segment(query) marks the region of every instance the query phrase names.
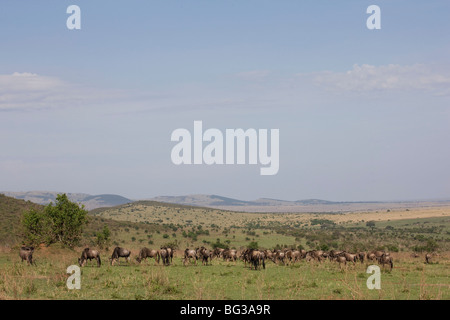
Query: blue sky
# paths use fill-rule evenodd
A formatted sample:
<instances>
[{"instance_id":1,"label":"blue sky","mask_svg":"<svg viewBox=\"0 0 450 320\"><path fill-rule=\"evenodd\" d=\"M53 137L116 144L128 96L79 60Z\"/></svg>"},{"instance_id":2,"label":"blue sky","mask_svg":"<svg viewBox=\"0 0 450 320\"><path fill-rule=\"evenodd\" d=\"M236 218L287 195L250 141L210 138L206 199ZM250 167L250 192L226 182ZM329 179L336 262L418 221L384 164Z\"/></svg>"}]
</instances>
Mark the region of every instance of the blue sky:
<instances>
[{"instance_id":1,"label":"blue sky","mask_svg":"<svg viewBox=\"0 0 450 320\"><path fill-rule=\"evenodd\" d=\"M450 26L448 1L223 1L1 1L0 13L0 191L44 190L98 194L115 193L133 198L200 193L216 194L244 199L267 197L291 200L313 198L347 201L449 198L450 192L450 100ZM274 176L259 176L259 166L174 166L170 159L172 131L178 128L193 129L193 120L202 120L205 128L280 129L280 172ZM81 30L68 30L66 8L73 3L81 7ZM367 7L376 3L381 9L381 30L366 29Z\"/></svg>"}]
</instances>

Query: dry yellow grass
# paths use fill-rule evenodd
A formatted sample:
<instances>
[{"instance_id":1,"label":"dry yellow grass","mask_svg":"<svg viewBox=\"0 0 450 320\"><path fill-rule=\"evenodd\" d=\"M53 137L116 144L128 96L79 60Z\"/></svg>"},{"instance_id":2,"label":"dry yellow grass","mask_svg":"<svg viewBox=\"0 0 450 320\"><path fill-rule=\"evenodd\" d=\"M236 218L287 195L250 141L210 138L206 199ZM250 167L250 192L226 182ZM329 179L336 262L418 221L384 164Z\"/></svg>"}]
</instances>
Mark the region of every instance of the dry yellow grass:
<instances>
[{"instance_id":1,"label":"dry yellow grass","mask_svg":"<svg viewBox=\"0 0 450 320\"><path fill-rule=\"evenodd\" d=\"M423 218L440 217L446 217L450 216L450 207L434 207L430 208L410 209L407 212L406 209L402 209L392 210L389 212L361 212L347 213L343 215L334 215L326 214L320 216L338 223L346 222L371 221L388 221Z\"/></svg>"},{"instance_id":2,"label":"dry yellow grass","mask_svg":"<svg viewBox=\"0 0 450 320\"><path fill-rule=\"evenodd\" d=\"M214 224L220 227L243 226L249 223L257 223L261 225L266 225L274 222L287 225L291 224L306 223L315 218L326 219L333 221L338 224L345 223L355 223L365 221L391 221L409 219L440 217L446 217L450 216L450 206L445 207L443 206L422 208L398 209L387 211L352 212L335 214L327 213L254 213L234 211L225 211L216 209L198 208L182 208L158 206L150 206L139 204L134 204L123 207L118 207L110 208L99 213L100 216L117 220L125 221L174 224L185 225L189 225L192 221L195 224L202 224L206 226Z\"/></svg>"}]
</instances>

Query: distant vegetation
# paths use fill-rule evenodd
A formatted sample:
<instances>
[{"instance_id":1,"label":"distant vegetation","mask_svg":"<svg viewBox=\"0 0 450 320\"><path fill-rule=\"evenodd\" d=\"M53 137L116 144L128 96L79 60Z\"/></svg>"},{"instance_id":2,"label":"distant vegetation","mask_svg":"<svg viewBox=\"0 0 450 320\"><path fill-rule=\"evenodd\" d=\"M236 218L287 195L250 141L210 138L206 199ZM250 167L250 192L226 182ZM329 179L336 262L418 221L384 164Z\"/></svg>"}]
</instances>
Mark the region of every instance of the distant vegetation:
<instances>
[{"instance_id":1,"label":"distant vegetation","mask_svg":"<svg viewBox=\"0 0 450 320\"><path fill-rule=\"evenodd\" d=\"M385 220L373 220L373 213L368 213L369 217L365 220L366 214L289 214L251 213L226 211L215 209L163 203L152 201L140 201L135 203L89 211L82 226L82 233L75 237L71 235L63 243L68 246L78 245L105 248L118 245L138 248L146 246L156 248L169 243L181 248L207 246L211 248L245 248L257 243L260 248L270 249L279 248L296 248L329 250L337 249L355 252L360 250L383 249L393 252L423 252L446 251L450 249L450 219L449 215L419 219L405 219L415 211L407 211L403 220L390 221L389 216L379 215ZM35 228L39 219L37 212L44 212L47 208L24 201L1 196L0 200L0 244L15 245L22 243L56 243L59 236L46 230L42 236L38 236ZM28 232L21 229L21 221L28 225ZM76 223L81 222L84 218L77 219Z\"/></svg>"}]
</instances>

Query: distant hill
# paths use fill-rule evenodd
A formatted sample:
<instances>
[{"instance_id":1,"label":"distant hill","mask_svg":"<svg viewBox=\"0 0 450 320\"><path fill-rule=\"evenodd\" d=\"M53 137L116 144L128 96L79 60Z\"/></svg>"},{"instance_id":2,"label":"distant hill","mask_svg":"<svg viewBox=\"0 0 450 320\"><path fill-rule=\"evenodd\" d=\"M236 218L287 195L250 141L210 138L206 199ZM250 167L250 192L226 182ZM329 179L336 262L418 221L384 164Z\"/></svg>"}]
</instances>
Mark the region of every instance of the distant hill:
<instances>
[{"instance_id":1,"label":"distant hill","mask_svg":"<svg viewBox=\"0 0 450 320\"><path fill-rule=\"evenodd\" d=\"M21 199L17 199L0 194L0 246L4 246L11 247L22 244L22 233L21 220L24 213L32 208L36 210L43 210L45 206ZM92 239L94 239L97 232L101 231L106 224L112 233L116 233L125 228L133 230L144 229L150 232L161 230L167 231L164 227L154 224L149 224L137 223L129 221L121 221L95 216L89 214L89 223L84 228L83 237L80 245L92 245ZM176 206L169 204L162 204L168 206ZM114 236L115 241L119 239Z\"/></svg>"},{"instance_id":2,"label":"distant hill","mask_svg":"<svg viewBox=\"0 0 450 320\"><path fill-rule=\"evenodd\" d=\"M261 198L256 200L248 201L241 200L215 195L210 195L196 194L198 195L176 196L163 196L152 198L151 200L162 202L173 203L188 205L211 207L224 206L278 206L295 205L336 204L339 202L325 201L327 200L312 199L292 201L283 200L266 198Z\"/></svg>"},{"instance_id":3,"label":"distant hill","mask_svg":"<svg viewBox=\"0 0 450 320\"><path fill-rule=\"evenodd\" d=\"M102 216L104 212L111 211L121 211L121 210L133 212L137 207L149 207L164 210L165 208L170 209L192 209L196 210L200 209L205 210L212 210L212 208L193 205L188 205L175 203L163 202L151 200L139 200L131 203L124 204L110 207L100 207L89 211L89 214L93 216Z\"/></svg>"},{"instance_id":4,"label":"distant hill","mask_svg":"<svg viewBox=\"0 0 450 320\"><path fill-rule=\"evenodd\" d=\"M96 208L105 207L110 207L128 203L133 202L132 200L126 198L119 195L107 194L96 195L92 195L80 193L67 193L67 195L71 201L83 204L87 210L91 210ZM12 197L17 199L21 199L43 205L46 205L51 202L55 202L56 197L60 192L34 191L28 192L1 192L7 196Z\"/></svg>"},{"instance_id":5,"label":"distant hill","mask_svg":"<svg viewBox=\"0 0 450 320\"><path fill-rule=\"evenodd\" d=\"M153 198L150 200L161 202L173 203L185 205L202 206L208 207L219 206L239 206L252 205L256 203L250 201L246 201L229 198L216 195L205 195L197 194L199 195L175 196L162 196Z\"/></svg>"},{"instance_id":6,"label":"distant hill","mask_svg":"<svg viewBox=\"0 0 450 320\"><path fill-rule=\"evenodd\" d=\"M321 213L339 213L363 211L374 211L405 208L415 208L437 206L448 206L449 200L396 201L385 202L379 201L340 202L317 199L308 199L292 201L264 198L248 201L241 200L215 195L194 194L185 196L162 196L150 199L155 201L213 208L217 209L247 212L288 212Z\"/></svg>"},{"instance_id":7,"label":"distant hill","mask_svg":"<svg viewBox=\"0 0 450 320\"><path fill-rule=\"evenodd\" d=\"M175 196L159 196L154 198L138 201L155 201L154 205L149 203L147 205L161 206L165 204L174 204L186 206L191 206L224 210L247 212L275 212L279 213L288 212L323 213L340 213L362 211L373 211L386 210L400 208L412 208L438 206L446 206L450 203L449 199L433 200L407 201L390 201L386 202L378 201L372 201L340 202L317 199L308 199L292 201L268 198L261 198L254 200L241 200L218 195L196 194L191 195ZM93 195L81 193L68 193L69 200L83 204L87 210L91 211L100 208L110 208L137 202L118 195L109 194ZM29 192L0 192L12 197L25 200L44 205L54 201L58 192L34 191Z\"/></svg>"}]
</instances>

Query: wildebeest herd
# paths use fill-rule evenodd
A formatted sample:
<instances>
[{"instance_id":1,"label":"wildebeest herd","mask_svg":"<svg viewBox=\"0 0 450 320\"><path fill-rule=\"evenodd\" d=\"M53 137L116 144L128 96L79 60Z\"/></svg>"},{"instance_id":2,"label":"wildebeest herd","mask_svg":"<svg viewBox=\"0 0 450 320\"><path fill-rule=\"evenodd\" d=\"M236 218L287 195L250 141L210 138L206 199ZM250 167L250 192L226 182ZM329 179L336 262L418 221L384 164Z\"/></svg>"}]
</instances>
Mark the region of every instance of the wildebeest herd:
<instances>
[{"instance_id":1,"label":"wildebeest herd","mask_svg":"<svg viewBox=\"0 0 450 320\"><path fill-rule=\"evenodd\" d=\"M295 263L303 259L306 261L317 261L320 263L325 260L329 260L338 263L340 267L349 263L355 264L359 261L362 264L365 260L369 263L378 263L383 267L388 266L391 271L394 266L393 258L389 252L379 250L364 252L351 253L346 251L334 250L329 251L317 250L313 250L307 251L303 249L276 249L272 250L264 249L243 249L240 253L235 249L228 249L216 248L213 250L208 249L202 246L202 247L194 249L185 248L182 260L183 265L196 264L200 259L203 265L211 265L213 259L221 259L234 262L240 260L244 262L244 266L249 265L250 269L258 270L262 268L265 269L267 261L271 261L276 264L287 265ZM135 260L140 263L148 258L154 259L159 264L161 260L163 265L167 266L172 263L175 250L171 247L163 246L159 250L146 248L142 248ZM99 251L94 249L85 248L78 259L78 263L81 267L85 266L88 261L95 260L99 268L101 265L101 260ZM119 258L124 258L128 264L131 260L131 251L121 247L115 247L109 260L111 265L114 265L117 261L120 266ZM27 261L27 264L31 265L35 264L33 257L34 247L21 246L19 255L22 261ZM428 253L425 256L425 263L430 263L432 255Z\"/></svg>"}]
</instances>

